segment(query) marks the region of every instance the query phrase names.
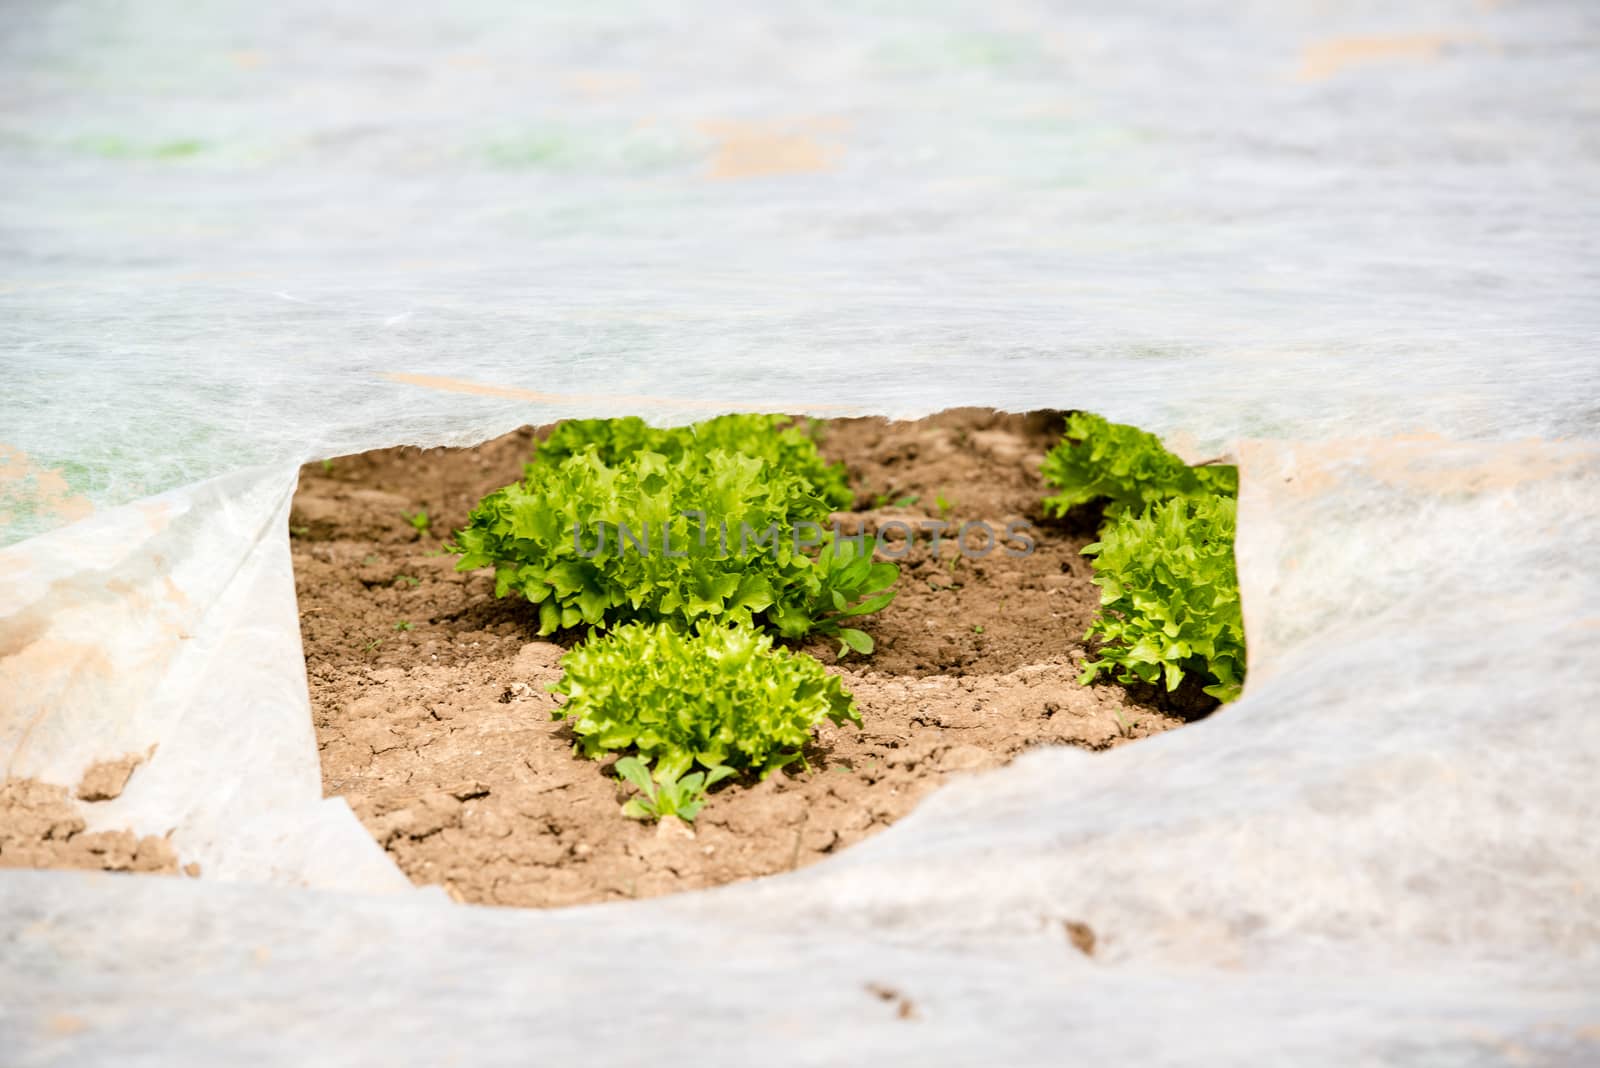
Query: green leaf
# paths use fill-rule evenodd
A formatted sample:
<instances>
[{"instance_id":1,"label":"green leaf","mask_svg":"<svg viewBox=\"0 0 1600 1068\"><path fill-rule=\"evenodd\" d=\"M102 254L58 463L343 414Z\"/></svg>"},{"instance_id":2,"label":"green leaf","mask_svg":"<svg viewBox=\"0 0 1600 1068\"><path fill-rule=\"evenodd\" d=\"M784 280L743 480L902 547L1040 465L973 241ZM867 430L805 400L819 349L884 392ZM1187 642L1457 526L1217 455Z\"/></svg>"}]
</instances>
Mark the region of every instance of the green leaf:
<instances>
[{"instance_id":1,"label":"green leaf","mask_svg":"<svg viewBox=\"0 0 1600 1068\"><path fill-rule=\"evenodd\" d=\"M870 636L859 630L848 628L841 628L838 633L845 647L862 654L871 654L874 650L874 641Z\"/></svg>"},{"instance_id":2,"label":"green leaf","mask_svg":"<svg viewBox=\"0 0 1600 1068\"><path fill-rule=\"evenodd\" d=\"M655 789L648 771L643 763L637 757L629 756L618 760L615 765L615 769L620 776L633 785L648 797L653 797Z\"/></svg>"},{"instance_id":3,"label":"green leaf","mask_svg":"<svg viewBox=\"0 0 1600 1068\"><path fill-rule=\"evenodd\" d=\"M1162 665L1166 688L1170 692L1176 690L1183 677L1183 672L1179 663L1172 661L1164 661Z\"/></svg>"},{"instance_id":4,"label":"green leaf","mask_svg":"<svg viewBox=\"0 0 1600 1068\"><path fill-rule=\"evenodd\" d=\"M658 814L654 808L638 798L627 800L622 807L622 813L625 817L648 821L658 819Z\"/></svg>"},{"instance_id":5,"label":"green leaf","mask_svg":"<svg viewBox=\"0 0 1600 1068\"><path fill-rule=\"evenodd\" d=\"M855 616L873 613L879 611L893 601L895 594L890 592L864 601L842 612L843 616Z\"/></svg>"},{"instance_id":6,"label":"green leaf","mask_svg":"<svg viewBox=\"0 0 1600 1068\"><path fill-rule=\"evenodd\" d=\"M802 754L798 752L774 754L765 764L760 771L760 777L763 781L774 772L794 762L799 761L803 762Z\"/></svg>"},{"instance_id":7,"label":"green leaf","mask_svg":"<svg viewBox=\"0 0 1600 1068\"><path fill-rule=\"evenodd\" d=\"M895 583L899 579L900 570L898 566L893 563L872 563L868 571L866 580L862 585L860 592L865 594L878 592Z\"/></svg>"},{"instance_id":8,"label":"green leaf","mask_svg":"<svg viewBox=\"0 0 1600 1068\"><path fill-rule=\"evenodd\" d=\"M865 585L871 572L872 564L871 557L864 555L860 555L851 560L834 579L836 584L847 589L855 590L859 589Z\"/></svg>"},{"instance_id":9,"label":"green leaf","mask_svg":"<svg viewBox=\"0 0 1600 1068\"><path fill-rule=\"evenodd\" d=\"M598 587L589 584L577 594L577 603L583 621L590 624L599 624L602 620L604 611L608 606L608 600L606 594Z\"/></svg>"},{"instance_id":10,"label":"green leaf","mask_svg":"<svg viewBox=\"0 0 1600 1068\"><path fill-rule=\"evenodd\" d=\"M657 783L674 782L693 765L694 758L692 751L670 746L670 741L657 732L653 732L649 751L658 755L653 777Z\"/></svg>"},{"instance_id":11,"label":"green leaf","mask_svg":"<svg viewBox=\"0 0 1600 1068\"><path fill-rule=\"evenodd\" d=\"M760 612L771 606L775 600L771 582L767 577L759 574L748 574L741 578L730 608L735 609L745 609L751 612Z\"/></svg>"}]
</instances>

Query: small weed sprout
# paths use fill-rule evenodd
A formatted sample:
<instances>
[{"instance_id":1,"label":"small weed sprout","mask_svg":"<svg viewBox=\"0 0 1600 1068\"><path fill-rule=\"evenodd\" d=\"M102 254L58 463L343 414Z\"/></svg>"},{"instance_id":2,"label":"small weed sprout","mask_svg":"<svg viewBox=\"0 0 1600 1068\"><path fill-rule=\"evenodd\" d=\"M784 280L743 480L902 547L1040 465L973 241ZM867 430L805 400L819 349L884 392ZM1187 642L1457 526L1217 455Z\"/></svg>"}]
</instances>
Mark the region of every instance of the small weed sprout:
<instances>
[{"instance_id":1,"label":"small weed sprout","mask_svg":"<svg viewBox=\"0 0 1600 1068\"><path fill-rule=\"evenodd\" d=\"M623 804L621 813L629 818L650 821L673 817L692 823L704 805L707 792L711 786L735 774L735 769L725 765L719 765L707 771L696 771L680 776L662 775L659 782L652 778L645 764L636 757L627 755L616 762L615 769L620 777L639 789L639 794Z\"/></svg>"}]
</instances>

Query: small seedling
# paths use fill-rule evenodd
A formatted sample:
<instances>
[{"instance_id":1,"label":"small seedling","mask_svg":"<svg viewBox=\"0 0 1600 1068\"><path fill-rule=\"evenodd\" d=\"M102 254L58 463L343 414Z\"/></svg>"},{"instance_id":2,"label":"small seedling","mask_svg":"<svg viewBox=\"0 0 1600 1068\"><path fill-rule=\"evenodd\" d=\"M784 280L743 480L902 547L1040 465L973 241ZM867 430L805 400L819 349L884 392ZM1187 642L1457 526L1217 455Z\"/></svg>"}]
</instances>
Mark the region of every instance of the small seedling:
<instances>
[{"instance_id":1,"label":"small seedling","mask_svg":"<svg viewBox=\"0 0 1600 1068\"><path fill-rule=\"evenodd\" d=\"M307 526L292 526L289 528L292 536L297 537L304 537L308 535L310 528Z\"/></svg>"},{"instance_id":2,"label":"small seedling","mask_svg":"<svg viewBox=\"0 0 1600 1068\"><path fill-rule=\"evenodd\" d=\"M408 632L414 630L414 624L409 621L402 620L394 624L393 629L398 632Z\"/></svg>"},{"instance_id":3,"label":"small seedling","mask_svg":"<svg viewBox=\"0 0 1600 1068\"><path fill-rule=\"evenodd\" d=\"M875 643L871 636L860 630L851 628L840 628L835 636L840 639L840 646L836 658L841 659L852 651L867 655L874 651Z\"/></svg>"},{"instance_id":4,"label":"small seedling","mask_svg":"<svg viewBox=\"0 0 1600 1068\"><path fill-rule=\"evenodd\" d=\"M954 506L955 503L945 498L941 492L935 496L935 503L941 517L947 515Z\"/></svg>"},{"instance_id":5,"label":"small seedling","mask_svg":"<svg viewBox=\"0 0 1600 1068\"><path fill-rule=\"evenodd\" d=\"M973 626L973 634L982 635L985 631L983 624L977 624Z\"/></svg>"},{"instance_id":6,"label":"small seedling","mask_svg":"<svg viewBox=\"0 0 1600 1068\"><path fill-rule=\"evenodd\" d=\"M363 651L368 652L372 652L379 648L383 642L383 638L375 638L364 644Z\"/></svg>"},{"instance_id":7,"label":"small seedling","mask_svg":"<svg viewBox=\"0 0 1600 1068\"><path fill-rule=\"evenodd\" d=\"M321 467L322 471L325 476L331 475L333 468L333 461L330 459L323 459L321 462Z\"/></svg>"},{"instance_id":8,"label":"small seedling","mask_svg":"<svg viewBox=\"0 0 1600 1068\"><path fill-rule=\"evenodd\" d=\"M393 585L399 587L409 587L413 588L420 585L420 580L414 576L402 574L395 577L393 581Z\"/></svg>"},{"instance_id":9,"label":"small seedling","mask_svg":"<svg viewBox=\"0 0 1600 1068\"><path fill-rule=\"evenodd\" d=\"M380 557L376 554L368 554L363 557L361 562L363 566L369 566L378 561Z\"/></svg>"},{"instance_id":10,"label":"small seedling","mask_svg":"<svg viewBox=\"0 0 1600 1068\"><path fill-rule=\"evenodd\" d=\"M659 782L652 778L644 763L635 756L626 756L617 761L615 768L620 776L639 790L639 795L628 800L622 807L623 816L642 820L658 820L665 817L675 817L691 823L705 803L706 794L711 786L735 774L735 769L726 765L718 765L707 771L695 771L679 777L668 774L659 776Z\"/></svg>"},{"instance_id":11,"label":"small seedling","mask_svg":"<svg viewBox=\"0 0 1600 1068\"><path fill-rule=\"evenodd\" d=\"M419 534L425 535L429 529L430 519L425 509L420 509L414 514L403 516Z\"/></svg>"},{"instance_id":12,"label":"small seedling","mask_svg":"<svg viewBox=\"0 0 1600 1068\"><path fill-rule=\"evenodd\" d=\"M893 502L894 507L899 508L906 508L916 505L920 499L920 495L912 494L900 498Z\"/></svg>"}]
</instances>

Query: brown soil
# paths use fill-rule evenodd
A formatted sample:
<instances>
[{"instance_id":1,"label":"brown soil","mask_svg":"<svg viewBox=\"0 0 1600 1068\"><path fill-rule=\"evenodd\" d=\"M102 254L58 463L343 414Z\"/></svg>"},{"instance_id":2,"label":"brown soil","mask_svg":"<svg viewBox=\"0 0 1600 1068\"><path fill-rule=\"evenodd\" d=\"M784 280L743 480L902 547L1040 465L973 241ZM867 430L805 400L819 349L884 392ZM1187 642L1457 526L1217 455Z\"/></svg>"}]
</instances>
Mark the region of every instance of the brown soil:
<instances>
[{"instance_id":1,"label":"brown soil","mask_svg":"<svg viewBox=\"0 0 1600 1068\"><path fill-rule=\"evenodd\" d=\"M86 823L66 787L28 779L9 778L0 784L0 868L61 868L174 874L178 869L176 855L166 838L152 835L140 838L128 830L85 832ZM142 756L130 756L93 765L85 774L76 792L79 801L103 801L117 798Z\"/></svg>"},{"instance_id":2,"label":"brown soil","mask_svg":"<svg viewBox=\"0 0 1600 1068\"><path fill-rule=\"evenodd\" d=\"M146 759L143 755L133 754L116 759L97 762L86 771L77 788L76 795L79 800L91 802L107 801L119 798L135 769Z\"/></svg>"},{"instance_id":3,"label":"brown soil","mask_svg":"<svg viewBox=\"0 0 1600 1068\"><path fill-rule=\"evenodd\" d=\"M864 625L878 642L871 658L851 657L837 667L860 707L865 729L819 727L806 771L777 774L756 787L733 784L715 791L692 830L674 821L655 827L619 815L625 792L600 764L575 757L566 725L550 717L561 653L582 634L537 639L535 614L524 601L495 599L489 572L458 573L440 543L485 492L519 478L537 432L527 428L471 449L388 449L305 467L290 519L301 623L326 793L341 795L415 883L443 885L459 901L524 906L554 906L645 896L720 884L803 866L860 840L898 819L950 775L998 766L1031 746L1060 743L1100 750L1179 725L1184 720L1113 685L1078 686L1081 637L1099 601L1080 550L1092 531L1048 523L1038 515L1040 461L1059 433L1059 419L965 410L906 424L873 419L835 421L821 434L822 451L849 466L859 510L839 517L847 530L899 520L987 521L1002 536L1010 520L1029 520L1032 555L961 559L949 537L936 557L923 534L904 558L896 602ZM833 664L834 644L814 641L805 648ZM421 509L431 518L424 533L406 519Z\"/></svg>"}]
</instances>

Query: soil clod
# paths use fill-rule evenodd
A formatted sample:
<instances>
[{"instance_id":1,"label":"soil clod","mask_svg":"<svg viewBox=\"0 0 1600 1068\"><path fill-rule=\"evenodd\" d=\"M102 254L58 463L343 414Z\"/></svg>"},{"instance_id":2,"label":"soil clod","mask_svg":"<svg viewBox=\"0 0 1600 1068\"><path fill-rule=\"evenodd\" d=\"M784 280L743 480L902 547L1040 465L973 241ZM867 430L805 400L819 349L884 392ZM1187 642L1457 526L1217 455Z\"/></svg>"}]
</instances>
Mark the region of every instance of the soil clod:
<instances>
[{"instance_id":1,"label":"soil clod","mask_svg":"<svg viewBox=\"0 0 1600 1068\"><path fill-rule=\"evenodd\" d=\"M1095 952L1096 938L1094 931L1086 924L1080 921L1063 920L1063 928L1071 944L1080 952L1087 956L1093 956Z\"/></svg>"},{"instance_id":2,"label":"soil clod","mask_svg":"<svg viewBox=\"0 0 1600 1068\"><path fill-rule=\"evenodd\" d=\"M88 769L81 780L76 793L77 799L89 802L101 802L115 799L121 795L134 770L144 759L143 755L131 754L114 760L97 762Z\"/></svg>"}]
</instances>

